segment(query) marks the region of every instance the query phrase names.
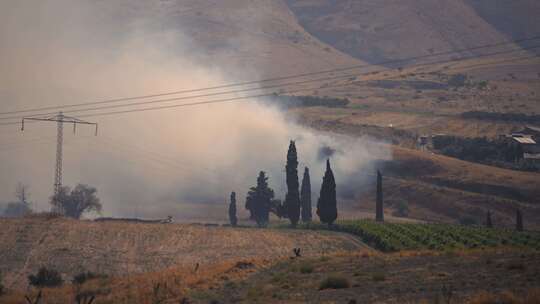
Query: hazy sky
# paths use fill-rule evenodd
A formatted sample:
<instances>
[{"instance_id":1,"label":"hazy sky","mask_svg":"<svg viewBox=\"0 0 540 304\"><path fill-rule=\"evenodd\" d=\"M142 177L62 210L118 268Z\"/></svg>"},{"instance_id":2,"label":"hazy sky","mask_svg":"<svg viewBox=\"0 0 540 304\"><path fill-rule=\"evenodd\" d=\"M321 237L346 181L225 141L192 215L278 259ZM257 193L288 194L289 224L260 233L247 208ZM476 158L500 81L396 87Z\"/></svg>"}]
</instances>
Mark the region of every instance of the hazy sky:
<instances>
[{"instance_id":1,"label":"hazy sky","mask_svg":"<svg viewBox=\"0 0 540 304\"><path fill-rule=\"evenodd\" d=\"M328 145L338 150L333 161L338 182L351 181L348 177L370 168L372 158L391 157L385 148L368 144L367 139L351 140L317 134L296 124L293 118L286 118L280 110L261 105L254 100L233 103L227 103L121 115L87 118L100 124L100 135L94 138L92 128L81 126L75 136L70 125L65 125L64 184L72 186L78 183L86 183L97 187L104 206L104 215L127 216L164 216L168 214L187 217L223 214L230 191L236 191L242 207L247 189L254 184L259 170L266 170L279 198L283 198L285 189L284 168L289 139L297 139L300 160L299 177L303 172L303 165L311 168L314 197L316 201L325 162L318 158L319 149ZM207 87L237 81L229 76L236 73L213 62L205 64L195 59L201 51L182 29L166 26L166 21L159 18L161 11L148 9L157 2L135 5L128 1L59 1L0 1L0 112L51 105L78 103L105 99ZM56 126L51 123L28 124L23 134L17 126L0 126L0 201L11 201L17 182L29 184L36 209L48 209L47 201L52 190L55 154ZM189 100L199 101L238 96L229 95ZM187 101L173 101L159 105L179 104ZM83 115L69 112L65 115Z\"/></svg>"}]
</instances>

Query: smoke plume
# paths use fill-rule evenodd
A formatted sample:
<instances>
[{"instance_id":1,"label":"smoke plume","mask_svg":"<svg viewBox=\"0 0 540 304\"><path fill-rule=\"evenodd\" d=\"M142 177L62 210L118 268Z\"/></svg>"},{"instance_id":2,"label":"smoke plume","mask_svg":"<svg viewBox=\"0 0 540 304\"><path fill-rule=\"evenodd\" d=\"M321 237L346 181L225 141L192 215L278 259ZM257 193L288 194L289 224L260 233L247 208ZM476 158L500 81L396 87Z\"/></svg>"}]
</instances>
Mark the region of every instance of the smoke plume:
<instances>
[{"instance_id":1,"label":"smoke plume","mask_svg":"<svg viewBox=\"0 0 540 304\"><path fill-rule=\"evenodd\" d=\"M313 197L317 199L326 157L331 158L339 187L361 189L364 182L361 172L372 173L373 159L390 158L387 148L366 138L354 139L318 133L297 124L280 109L264 105L260 99L247 99L221 103L107 116L81 117L86 120L99 123L99 136L94 136L92 127L79 126L75 135L69 125L65 125L64 184L73 186L79 182L96 186L107 216L163 217L169 214L184 219L224 218L227 198L232 190L237 192L240 211L247 190L254 185L259 171L266 171L278 198L283 198L286 190L284 169L289 139L296 140L302 173L304 165L310 167ZM239 81L234 75L253 75L253 71L245 71L240 67L233 68L222 62L200 60L205 51L185 30L169 19L158 1L146 1L136 4L131 1L51 1L4 1L0 3L0 88L1 112L23 109L207 87ZM56 125L52 123L31 123L21 133L18 125L2 126L0 130L0 201L12 200L15 185L20 182L30 185L35 210L47 210L52 188L56 141ZM80 113L66 109L66 115L74 116L120 110L114 109ZM193 99L189 102L228 98L243 95L229 94L223 96ZM188 102L184 100L155 104L163 106ZM235 38L230 41L249 43L246 39ZM196 1L184 1L187 7ZM162 97L191 96L187 94ZM130 108L145 108L149 105Z\"/></svg>"}]
</instances>

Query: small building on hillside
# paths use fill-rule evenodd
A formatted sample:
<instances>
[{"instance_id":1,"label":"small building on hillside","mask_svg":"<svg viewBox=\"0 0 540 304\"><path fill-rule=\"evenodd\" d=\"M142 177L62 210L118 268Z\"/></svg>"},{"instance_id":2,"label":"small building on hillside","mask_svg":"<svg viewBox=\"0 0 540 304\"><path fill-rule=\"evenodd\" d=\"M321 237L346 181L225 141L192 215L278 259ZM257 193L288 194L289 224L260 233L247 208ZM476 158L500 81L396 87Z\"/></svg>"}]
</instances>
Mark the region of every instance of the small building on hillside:
<instances>
[{"instance_id":1,"label":"small building on hillside","mask_svg":"<svg viewBox=\"0 0 540 304\"><path fill-rule=\"evenodd\" d=\"M540 127L530 126L531 125L527 126L521 131L519 133L530 135L537 143L540 143Z\"/></svg>"},{"instance_id":2,"label":"small building on hillside","mask_svg":"<svg viewBox=\"0 0 540 304\"><path fill-rule=\"evenodd\" d=\"M523 132L517 133L513 133L504 137L523 152L523 161L527 163L535 166L540 167L540 146L536 140L536 133L530 131L534 131L534 129L528 129L531 127L527 127ZM540 138L540 131L537 138Z\"/></svg>"}]
</instances>

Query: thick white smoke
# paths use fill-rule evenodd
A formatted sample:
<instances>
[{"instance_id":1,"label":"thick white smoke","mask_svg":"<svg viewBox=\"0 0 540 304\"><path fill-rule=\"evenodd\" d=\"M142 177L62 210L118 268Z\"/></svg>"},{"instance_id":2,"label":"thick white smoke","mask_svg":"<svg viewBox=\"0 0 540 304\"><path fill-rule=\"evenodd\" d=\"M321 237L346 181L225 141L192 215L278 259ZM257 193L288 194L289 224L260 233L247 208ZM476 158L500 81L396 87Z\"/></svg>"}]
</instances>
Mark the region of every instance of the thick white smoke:
<instances>
[{"instance_id":1,"label":"thick white smoke","mask_svg":"<svg viewBox=\"0 0 540 304\"><path fill-rule=\"evenodd\" d=\"M335 150L331 157L338 184L349 188L355 184L361 192L363 182L357 172L372 172L373 159L390 158L388 149L365 139L352 139L320 134L300 126L278 109L264 105L258 99L118 115L83 118L100 123L100 135L94 138L92 128L79 127L75 136L70 131L71 126L65 125L64 184L86 183L97 187L104 206L104 215L162 217L170 214L178 218L222 218L230 191L236 191L241 205L246 191L253 185L260 170L268 171L271 186L275 189L278 198L283 198L286 190L284 168L289 140L296 140L300 163L299 174L301 179L304 166L310 167L313 193L316 199L325 165L324 151ZM59 1L5 1L0 3L0 88L1 112L17 109L83 102L111 98L207 87L239 81L227 76L243 74L240 67L231 74L217 62L201 63L198 56L201 51L181 29L164 25L139 11L148 5L129 5L130 2ZM2 127L0 131L0 200L10 200L17 182L30 184L36 209L45 210L52 187L56 125L48 123L28 124L25 133L18 131L19 126ZM238 96L226 95L212 98L201 98L188 101L201 101ZM187 101L172 101L155 105L179 104ZM70 113L66 115L77 116L89 113Z\"/></svg>"}]
</instances>

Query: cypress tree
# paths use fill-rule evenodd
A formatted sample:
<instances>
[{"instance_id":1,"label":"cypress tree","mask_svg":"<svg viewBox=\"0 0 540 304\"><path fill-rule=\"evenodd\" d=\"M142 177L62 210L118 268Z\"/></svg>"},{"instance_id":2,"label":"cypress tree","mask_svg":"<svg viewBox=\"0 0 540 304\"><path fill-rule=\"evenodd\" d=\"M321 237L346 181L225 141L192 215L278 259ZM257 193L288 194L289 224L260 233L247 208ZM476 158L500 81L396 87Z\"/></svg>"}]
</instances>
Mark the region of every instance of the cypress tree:
<instances>
[{"instance_id":1,"label":"cypress tree","mask_svg":"<svg viewBox=\"0 0 540 304\"><path fill-rule=\"evenodd\" d=\"M516 230L521 232L522 231L524 230L523 223L522 215L520 210L518 209L517 208L516 215Z\"/></svg>"},{"instance_id":2,"label":"cypress tree","mask_svg":"<svg viewBox=\"0 0 540 304\"><path fill-rule=\"evenodd\" d=\"M297 169L298 165L297 154L296 146L294 141L290 141L290 144L287 155L286 174L286 181L288 190L286 196L285 202L287 214L292 226L296 227L300 217L300 203L299 190L298 173Z\"/></svg>"},{"instance_id":3,"label":"cypress tree","mask_svg":"<svg viewBox=\"0 0 540 304\"><path fill-rule=\"evenodd\" d=\"M486 227L488 228L492 228L493 226L491 217L491 213L488 209L486 220Z\"/></svg>"},{"instance_id":4,"label":"cypress tree","mask_svg":"<svg viewBox=\"0 0 540 304\"><path fill-rule=\"evenodd\" d=\"M317 205L317 214L319 217L321 222L328 224L330 227L337 218L337 212L336 189L336 185L334 176L330 166L330 162L328 158L327 163L326 170L321 187L320 194Z\"/></svg>"},{"instance_id":5,"label":"cypress tree","mask_svg":"<svg viewBox=\"0 0 540 304\"><path fill-rule=\"evenodd\" d=\"M382 178L382 175L379 170L378 172L377 170L377 183L376 204L376 221L380 222L384 221L383 202Z\"/></svg>"},{"instance_id":6,"label":"cypress tree","mask_svg":"<svg viewBox=\"0 0 540 304\"><path fill-rule=\"evenodd\" d=\"M237 214L236 203L236 193L234 192L232 192L230 196L229 213L229 218L231 226L236 227L237 223L237 217L236 212Z\"/></svg>"},{"instance_id":7,"label":"cypress tree","mask_svg":"<svg viewBox=\"0 0 540 304\"><path fill-rule=\"evenodd\" d=\"M311 185L310 181L309 168L305 167L304 175L302 180L300 202L301 200L301 214L303 222L309 222L312 220L312 216L311 193Z\"/></svg>"}]
</instances>

